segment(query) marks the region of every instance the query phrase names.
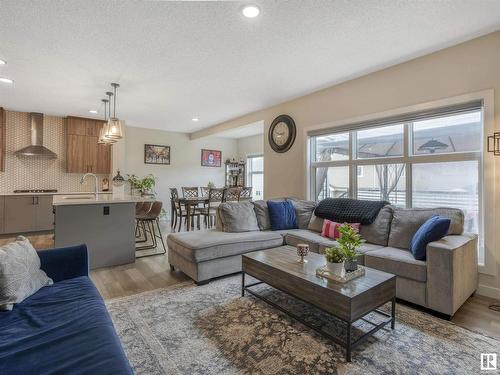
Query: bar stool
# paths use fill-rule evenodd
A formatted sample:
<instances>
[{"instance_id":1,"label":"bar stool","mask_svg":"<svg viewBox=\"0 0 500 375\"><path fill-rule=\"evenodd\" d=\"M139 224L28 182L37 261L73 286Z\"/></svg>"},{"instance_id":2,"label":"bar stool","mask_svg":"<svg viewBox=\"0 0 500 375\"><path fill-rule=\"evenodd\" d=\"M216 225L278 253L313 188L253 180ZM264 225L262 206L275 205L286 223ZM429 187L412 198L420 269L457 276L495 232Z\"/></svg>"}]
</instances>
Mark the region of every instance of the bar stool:
<instances>
[{"instance_id":1,"label":"bar stool","mask_svg":"<svg viewBox=\"0 0 500 375\"><path fill-rule=\"evenodd\" d=\"M142 230L142 228L139 224L138 217L143 216L149 212L152 206L152 202L147 202L142 201L144 202L137 202L136 205L136 228L135 232L136 240L137 243L145 242L148 240L143 238L146 236Z\"/></svg>"},{"instance_id":2,"label":"bar stool","mask_svg":"<svg viewBox=\"0 0 500 375\"><path fill-rule=\"evenodd\" d=\"M166 254L166 249L159 224L159 217L161 213L162 205L162 201L156 201L152 203L150 208L148 212L137 217L138 225L141 227L144 234L145 240L140 242L148 242L151 240L152 244L150 245L136 246L136 251L151 249L155 248L159 245L157 239L159 238L161 242L163 248L163 252L159 253L148 254L136 256L137 258L142 257L162 254ZM151 239L148 238L148 233L151 237Z\"/></svg>"}]
</instances>

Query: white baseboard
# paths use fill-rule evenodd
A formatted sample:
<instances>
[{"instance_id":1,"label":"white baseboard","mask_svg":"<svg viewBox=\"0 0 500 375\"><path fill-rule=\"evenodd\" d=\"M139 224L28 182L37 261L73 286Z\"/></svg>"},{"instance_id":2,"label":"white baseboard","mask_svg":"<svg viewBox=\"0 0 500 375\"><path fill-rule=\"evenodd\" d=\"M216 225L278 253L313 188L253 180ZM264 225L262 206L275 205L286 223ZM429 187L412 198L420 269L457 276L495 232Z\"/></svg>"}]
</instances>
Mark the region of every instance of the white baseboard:
<instances>
[{"instance_id":1,"label":"white baseboard","mask_svg":"<svg viewBox=\"0 0 500 375\"><path fill-rule=\"evenodd\" d=\"M500 300L500 289L489 286L483 285L479 285L476 294L483 296L492 298Z\"/></svg>"}]
</instances>

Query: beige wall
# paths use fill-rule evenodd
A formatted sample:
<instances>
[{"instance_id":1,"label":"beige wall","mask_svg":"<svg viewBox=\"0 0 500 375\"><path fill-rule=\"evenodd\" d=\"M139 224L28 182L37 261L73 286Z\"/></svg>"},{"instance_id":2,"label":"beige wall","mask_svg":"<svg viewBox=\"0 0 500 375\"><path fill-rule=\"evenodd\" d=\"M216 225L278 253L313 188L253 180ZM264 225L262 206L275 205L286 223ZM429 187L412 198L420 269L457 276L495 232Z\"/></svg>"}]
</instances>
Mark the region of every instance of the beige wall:
<instances>
[{"instance_id":1,"label":"beige wall","mask_svg":"<svg viewBox=\"0 0 500 375\"><path fill-rule=\"evenodd\" d=\"M495 124L500 124L500 42L500 32L496 32L480 38L377 72L314 93L300 98L205 129L194 136L203 136L222 129L226 129L264 119L265 125L264 134L267 134L270 123L275 116L284 113L293 117L297 125L297 139L291 150L283 154L273 152L266 139L264 143L265 165L265 194L267 198L286 195L302 197L306 197L306 171L304 165L306 148L305 135L306 129L321 124L363 116L488 89L495 90L494 105L495 109L494 116ZM496 276L481 275L480 281L483 293L500 296L500 239L497 234L496 247ZM495 178L483 183L493 186L500 177L500 173L495 172ZM494 219L500 223L500 210L496 209Z\"/></svg>"},{"instance_id":2,"label":"beige wall","mask_svg":"<svg viewBox=\"0 0 500 375\"><path fill-rule=\"evenodd\" d=\"M237 143L238 157L241 159L245 159L247 156L254 155L264 154L264 139L263 135L254 135L256 136L251 136L237 139Z\"/></svg>"},{"instance_id":3,"label":"beige wall","mask_svg":"<svg viewBox=\"0 0 500 375\"><path fill-rule=\"evenodd\" d=\"M212 137L198 140L190 140L189 134L133 127L127 126L125 140L125 161L123 168L123 174L135 174L141 177L150 173L157 177L156 191L159 199L167 206L170 201L170 195L169 188L176 187L180 190L181 186L205 186L211 181L217 186L223 186L225 182L225 174L224 161L228 158L237 157L237 141L233 139ZM144 164L144 144L157 144L170 146L171 160L171 165L158 165ZM222 151L222 167L201 167L201 152L203 148Z\"/></svg>"}]
</instances>

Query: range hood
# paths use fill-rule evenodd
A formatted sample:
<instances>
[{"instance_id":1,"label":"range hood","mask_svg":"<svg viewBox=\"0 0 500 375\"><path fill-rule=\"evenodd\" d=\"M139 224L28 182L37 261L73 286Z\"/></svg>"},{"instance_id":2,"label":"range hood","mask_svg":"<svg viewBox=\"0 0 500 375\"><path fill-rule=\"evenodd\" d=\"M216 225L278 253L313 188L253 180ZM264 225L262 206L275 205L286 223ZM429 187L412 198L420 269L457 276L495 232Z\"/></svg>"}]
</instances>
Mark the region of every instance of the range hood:
<instances>
[{"instance_id":1,"label":"range hood","mask_svg":"<svg viewBox=\"0 0 500 375\"><path fill-rule=\"evenodd\" d=\"M32 157L48 159L53 159L58 158L56 154L47 148L43 146L43 134L44 126L43 122L44 115L41 113L30 113L31 131L31 145L23 148L15 152L14 154L19 157Z\"/></svg>"}]
</instances>

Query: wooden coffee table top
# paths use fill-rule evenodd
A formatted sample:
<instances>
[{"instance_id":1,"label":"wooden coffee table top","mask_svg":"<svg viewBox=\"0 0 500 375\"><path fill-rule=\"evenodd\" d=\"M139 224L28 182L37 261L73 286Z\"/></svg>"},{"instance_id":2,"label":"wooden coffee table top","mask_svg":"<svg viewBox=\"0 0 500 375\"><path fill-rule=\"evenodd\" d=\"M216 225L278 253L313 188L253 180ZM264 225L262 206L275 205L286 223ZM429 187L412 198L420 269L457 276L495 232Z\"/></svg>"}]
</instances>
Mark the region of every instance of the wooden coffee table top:
<instances>
[{"instance_id":1,"label":"wooden coffee table top","mask_svg":"<svg viewBox=\"0 0 500 375\"><path fill-rule=\"evenodd\" d=\"M316 269L326 264L325 256L310 252L307 257L308 263L300 263L296 252L296 248L291 246L282 246L276 248L252 252L242 255L243 271L270 285L286 292L327 311L347 321L353 321L396 296L396 276L388 273L365 267L366 271L365 275L344 283L335 282L316 275Z\"/></svg>"}]
</instances>

